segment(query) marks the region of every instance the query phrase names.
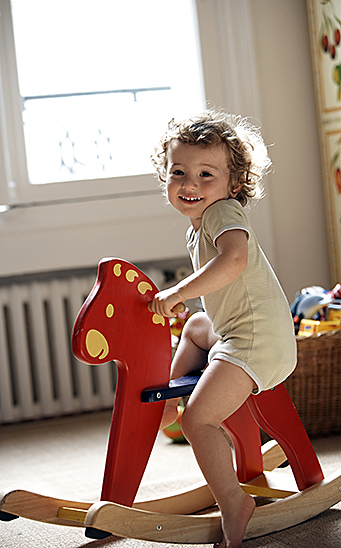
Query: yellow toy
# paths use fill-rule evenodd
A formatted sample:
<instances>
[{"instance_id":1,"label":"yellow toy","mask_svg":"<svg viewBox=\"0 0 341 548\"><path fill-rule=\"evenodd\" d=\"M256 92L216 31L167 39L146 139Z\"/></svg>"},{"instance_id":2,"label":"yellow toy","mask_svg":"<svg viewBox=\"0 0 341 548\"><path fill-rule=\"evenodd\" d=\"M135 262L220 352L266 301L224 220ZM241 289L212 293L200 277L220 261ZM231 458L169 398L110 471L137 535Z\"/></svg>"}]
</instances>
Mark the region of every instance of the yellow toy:
<instances>
[{"instance_id":1,"label":"yellow toy","mask_svg":"<svg viewBox=\"0 0 341 548\"><path fill-rule=\"evenodd\" d=\"M341 325L339 320L327 321L318 321L306 319L302 319L300 323L300 329L297 336L303 336L307 337L314 334L325 331L329 331L337 329L341 329Z\"/></svg>"}]
</instances>

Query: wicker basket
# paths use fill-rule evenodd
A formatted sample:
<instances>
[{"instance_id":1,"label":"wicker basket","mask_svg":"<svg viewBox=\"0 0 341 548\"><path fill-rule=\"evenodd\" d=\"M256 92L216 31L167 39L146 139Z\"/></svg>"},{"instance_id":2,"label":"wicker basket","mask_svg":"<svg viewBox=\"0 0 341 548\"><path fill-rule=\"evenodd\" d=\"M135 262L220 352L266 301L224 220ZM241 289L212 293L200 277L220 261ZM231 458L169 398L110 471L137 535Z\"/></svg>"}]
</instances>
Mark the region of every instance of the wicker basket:
<instances>
[{"instance_id":1,"label":"wicker basket","mask_svg":"<svg viewBox=\"0 0 341 548\"><path fill-rule=\"evenodd\" d=\"M341 330L323 332L307 337L297 337L298 359L297 367L290 377L284 383L295 405L307 432L310 437L323 436L341 432Z\"/></svg>"}]
</instances>

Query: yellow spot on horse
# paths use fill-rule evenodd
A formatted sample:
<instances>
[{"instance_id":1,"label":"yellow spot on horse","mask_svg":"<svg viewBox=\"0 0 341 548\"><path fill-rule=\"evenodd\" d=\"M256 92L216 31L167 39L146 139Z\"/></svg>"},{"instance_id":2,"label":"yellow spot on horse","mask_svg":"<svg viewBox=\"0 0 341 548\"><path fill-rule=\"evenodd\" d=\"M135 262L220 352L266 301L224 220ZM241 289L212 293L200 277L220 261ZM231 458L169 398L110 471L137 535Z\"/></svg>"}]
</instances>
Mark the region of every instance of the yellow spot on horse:
<instances>
[{"instance_id":1,"label":"yellow spot on horse","mask_svg":"<svg viewBox=\"0 0 341 548\"><path fill-rule=\"evenodd\" d=\"M147 282L143 281L138 284L138 288L137 288L139 292L143 295L148 291L150 291L152 290L152 286Z\"/></svg>"},{"instance_id":2,"label":"yellow spot on horse","mask_svg":"<svg viewBox=\"0 0 341 548\"><path fill-rule=\"evenodd\" d=\"M89 330L86 336L85 344L88 352L91 357L96 358L98 357L101 360L107 356L109 352L109 346L107 341L103 334L93 328L92 330Z\"/></svg>"},{"instance_id":3,"label":"yellow spot on horse","mask_svg":"<svg viewBox=\"0 0 341 548\"><path fill-rule=\"evenodd\" d=\"M126 273L126 278L128 282L134 282L135 278L138 277L138 273L134 270L128 270Z\"/></svg>"},{"instance_id":4,"label":"yellow spot on horse","mask_svg":"<svg viewBox=\"0 0 341 548\"><path fill-rule=\"evenodd\" d=\"M115 276L119 277L121 274L121 265L120 263L116 263L113 269L113 271L115 275Z\"/></svg>"},{"instance_id":5,"label":"yellow spot on horse","mask_svg":"<svg viewBox=\"0 0 341 548\"><path fill-rule=\"evenodd\" d=\"M114 315L114 306L110 303L109 303L106 308L106 315L109 319L110 318Z\"/></svg>"},{"instance_id":6,"label":"yellow spot on horse","mask_svg":"<svg viewBox=\"0 0 341 548\"><path fill-rule=\"evenodd\" d=\"M154 324L163 324L161 325L165 326L165 321L164 317L161 316L157 314L154 314L152 318L152 320Z\"/></svg>"}]
</instances>

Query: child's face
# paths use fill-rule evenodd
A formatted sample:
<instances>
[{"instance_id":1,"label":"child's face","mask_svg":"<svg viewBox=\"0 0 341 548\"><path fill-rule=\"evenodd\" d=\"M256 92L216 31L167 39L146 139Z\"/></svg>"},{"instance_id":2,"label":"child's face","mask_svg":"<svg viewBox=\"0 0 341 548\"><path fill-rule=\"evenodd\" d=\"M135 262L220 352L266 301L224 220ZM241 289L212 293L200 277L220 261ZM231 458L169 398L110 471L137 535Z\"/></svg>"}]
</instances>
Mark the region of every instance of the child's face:
<instances>
[{"instance_id":1,"label":"child's face","mask_svg":"<svg viewBox=\"0 0 341 548\"><path fill-rule=\"evenodd\" d=\"M203 214L207 207L219 200L229 198L231 194L230 174L227 162L226 148L222 143L206 148L199 145L190 145L181 143L177 140L172 140L167 151L167 196L171 205L181 213L189 218L195 230L200 228Z\"/></svg>"}]
</instances>

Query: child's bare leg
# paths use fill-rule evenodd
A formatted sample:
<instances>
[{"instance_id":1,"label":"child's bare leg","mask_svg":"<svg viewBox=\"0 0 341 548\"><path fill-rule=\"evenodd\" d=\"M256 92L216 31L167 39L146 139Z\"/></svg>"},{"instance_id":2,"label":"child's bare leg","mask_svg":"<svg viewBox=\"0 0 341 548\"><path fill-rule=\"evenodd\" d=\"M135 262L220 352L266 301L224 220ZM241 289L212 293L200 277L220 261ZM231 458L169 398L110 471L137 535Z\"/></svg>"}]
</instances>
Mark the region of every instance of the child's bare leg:
<instances>
[{"instance_id":1,"label":"child's bare leg","mask_svg":"<svg viewBox=\"0 0 341 548\"><path fill-rule=\"evenodd\" d=\"M254 382L242 369L230 363L218 360L213 360L204 373L188 402L182 420L182 428L185 436L191 444L198 463L220 508L222 516L222 525L224 537L220 547L236 548L240 546L248 523L253 513L255 506L254 499L243 492L239 485L233 466L231 451L226 438L219 429L221 423L242 405L254 388Z\"/></svg>"},{"instance_id":2,"label":"child's bare leg","mask_svg":"<svg viewBox=\"0 0 341 548\"><path fill-rule=\"evenodd\" d=\"M171 375L170 379L175 379L185 375L192 371L202 369L206 366L207 360L208 352L218 338L213 332L211 323L205 313L198 312L191 317L186 323L172 364ZM177 407L178 407L179 398L167 400L160 428L162 429L173 423L177 419L178 413Z\"/></svg>"}]
</instances>

